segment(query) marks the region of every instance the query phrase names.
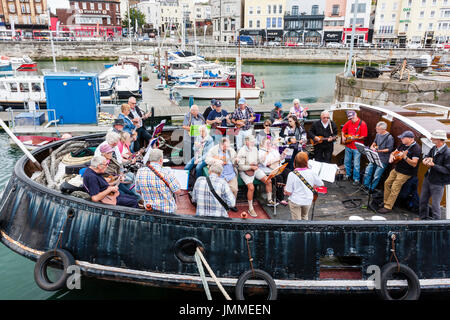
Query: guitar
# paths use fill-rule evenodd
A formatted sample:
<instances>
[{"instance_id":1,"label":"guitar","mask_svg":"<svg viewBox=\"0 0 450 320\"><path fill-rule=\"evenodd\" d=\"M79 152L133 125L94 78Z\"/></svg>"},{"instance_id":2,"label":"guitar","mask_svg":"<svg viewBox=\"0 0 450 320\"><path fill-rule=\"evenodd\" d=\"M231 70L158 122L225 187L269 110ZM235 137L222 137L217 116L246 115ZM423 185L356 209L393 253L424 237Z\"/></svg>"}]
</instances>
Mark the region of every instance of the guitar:
<instances>
[{"instance_id":1,"label":"guitar","mask_svg":"<svg viewBox=\"0 0 450 320\"><path fill-rule=\"evenodd\" d=\"M342 144L346 145L358 140L360 140L363 138L359 136L357 136L344 134L345 141L342 141L341 139Z\"/></svg>"},{"instance_id":2,"label":"guitar","mask_svg":"<svg viewBox=\"0 0 450 320\"><path fill-rule=\"evenodd\" d=\"M237 128L241 128L241 127L245 126L245 124L246 120L244 119L240 120L235 120L235 125Z\"/></svg>"}]
</instances>

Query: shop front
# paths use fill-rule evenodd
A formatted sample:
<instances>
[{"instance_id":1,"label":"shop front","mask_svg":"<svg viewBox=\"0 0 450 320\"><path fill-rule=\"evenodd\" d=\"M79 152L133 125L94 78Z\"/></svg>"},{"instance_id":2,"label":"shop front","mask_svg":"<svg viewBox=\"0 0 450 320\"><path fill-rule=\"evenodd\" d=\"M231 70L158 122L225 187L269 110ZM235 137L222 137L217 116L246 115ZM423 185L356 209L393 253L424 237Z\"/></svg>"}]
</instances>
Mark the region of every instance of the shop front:
<instances>
[{"instance_id":1,"label":"shop front","mask_svg":"<svg viewBox=\"0 0 450 320\"><path fill-rule=\"evenodd\" d=\"M368 42L369 30L368 28L355 28L354 45L361 45ZM347 45L351 45L351 40L352 28L344 28L343 31L342 41Z\"/></svg>"},{"instance_id":2,"label":"shop front","mask_svg":"<svg viewBox=\"0 0 450 320\"><path fill-rule=\"evenodd\" d=\"M324 34L324 41L325 43L334 42L341 42L342 40L342 31L325 31Z\"/></svg>"}]
</instances>

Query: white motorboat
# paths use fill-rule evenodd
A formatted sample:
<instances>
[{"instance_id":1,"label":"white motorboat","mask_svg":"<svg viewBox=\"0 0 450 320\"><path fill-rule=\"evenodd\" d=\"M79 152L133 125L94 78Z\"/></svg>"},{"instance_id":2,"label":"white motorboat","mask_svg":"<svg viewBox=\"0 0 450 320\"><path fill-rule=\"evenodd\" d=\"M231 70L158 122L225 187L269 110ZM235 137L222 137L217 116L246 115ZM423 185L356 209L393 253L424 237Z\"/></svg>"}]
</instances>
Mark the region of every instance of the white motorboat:
<instances>
[{"instance_id":1,"label":"white motorboat","mask_svg":"<svg viewBox=\"0 0 450 320\"><path fill-rule=\"evenodd\" d=\"M13 76L0 78L0 105L4 107L9 107L21 109L22 108L28 108L28 106L32 104L36 105L40 108L46 108L46 99L44 87L44 76L35 75L33 76Z\"/></svg>"},{"instance_id":2,"label":"white motorboat","mask_svg":"<svg viewBox=\"0 0 450 320\"><path fill-rule=\"evenodd\" d=\"M126 99L132 96L139 97L141 96L141 81L138 73L138 69L134 66L130 64L123 64L119 65L115 65L108 68L99 74L99 79L101 90L101 96L103 91L104 95L108 95L104 90L111 91L113 82L116 82L113 86L114 90L118 96L119 99Z\"/></svg>"},{"instance_id":3,"label":"white motorboat","mask_svg":"<svg viewBox=\"0 0 450 320\"><path fill-rule=\"evenodd\" d=\"M213 99L211 98L226 100L235 99L236 95L236 77L234 74L230 74L226 77L218 79L202 79L193 85L173 85L173 90L183 98L188 98L191 96L196 99ZM241 84L239 92L241 97L248 99L258 99L264 90L256 86L254 75L250 73L241 73Z\"/></svg>"}]
</instances>

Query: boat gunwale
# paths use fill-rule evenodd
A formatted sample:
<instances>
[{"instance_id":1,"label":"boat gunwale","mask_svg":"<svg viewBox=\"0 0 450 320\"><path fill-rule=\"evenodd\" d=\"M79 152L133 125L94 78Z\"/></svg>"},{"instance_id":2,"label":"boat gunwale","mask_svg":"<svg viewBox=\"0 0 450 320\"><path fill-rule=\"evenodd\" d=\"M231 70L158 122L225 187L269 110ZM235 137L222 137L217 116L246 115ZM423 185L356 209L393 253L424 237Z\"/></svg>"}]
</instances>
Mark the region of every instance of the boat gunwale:
<instances>
[{"instance_id":1,"label":"boat gunwale","mask_svg":"<svg viewBox=\"0 0 450 320\"><path fill-rule=\"evenodd\" d=\"M173 214L167 214L154 211L150 213L145 210L120 206L112 206L82 199L56 191L34 181L25 174L25 165L29 160L24 154L17 162L14 168L14 175L26 185L40 192L49 194L57 198L80 205L96 208L96 214L100 214L107 215L107 212L121 214L130 214L134 216L151 216L176 221L180 221L217 224L218 223L223 223L243 226L248 224L267 227L269 229L276 227L299 226L309 227L320 226L332 226L336 227L359 226L388 226L421 225L425 226L442 225L450 225L450 220L434 220L416 221L412 220L380 221L373 220L355 221L348 220L336 221L324 220L318 221L304 220L300 221L292 220L270 219L249 219L214 217L201 217L193 215ZM104 135L97 133L92 135L79 136L64 140L55 141L36 149L31 152L34 156L39 153L47 149L58 147L68 141L78 141L86 137L94 138Z\"/></svg>"}]
</instances>

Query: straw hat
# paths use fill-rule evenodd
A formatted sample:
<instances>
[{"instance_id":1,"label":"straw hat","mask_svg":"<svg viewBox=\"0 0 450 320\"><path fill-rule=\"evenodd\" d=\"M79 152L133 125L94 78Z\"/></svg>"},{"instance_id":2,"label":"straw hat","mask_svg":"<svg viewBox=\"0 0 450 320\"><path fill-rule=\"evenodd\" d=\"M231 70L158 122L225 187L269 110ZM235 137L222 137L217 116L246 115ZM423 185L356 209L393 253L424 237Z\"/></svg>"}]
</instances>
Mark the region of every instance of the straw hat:
<instances>
[{"instance_id":1,"label":"straw hat","mask_svg":"<svg viewBox=\"0 0 450 320\"><path fill-rule=\"evenodd\" d=\"M445 131L443 130L436 130L432 132L431 137L433 139L447 140L447 135Z\"/></svg>"}]
</instances>

